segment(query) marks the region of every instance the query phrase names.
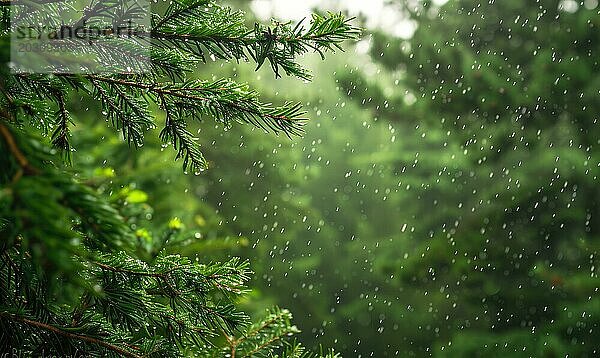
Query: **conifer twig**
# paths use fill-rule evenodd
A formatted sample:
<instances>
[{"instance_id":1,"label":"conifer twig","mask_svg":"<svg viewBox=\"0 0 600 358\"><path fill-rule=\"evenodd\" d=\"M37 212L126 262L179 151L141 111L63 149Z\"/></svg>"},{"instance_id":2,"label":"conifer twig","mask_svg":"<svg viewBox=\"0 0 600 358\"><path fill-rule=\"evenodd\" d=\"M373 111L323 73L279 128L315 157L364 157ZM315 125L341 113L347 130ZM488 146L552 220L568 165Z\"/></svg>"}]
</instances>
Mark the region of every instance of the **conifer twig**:
<instances>
[{"instance_id":1,"label":"conifer twig","mask_svg":"<svg viewBox=\"0 0 600 358\"><path fill-rule=\"evenodd\" d=\"M94 264L105 270L113 272L128 274L143 276L159 278L166 278L172 273L178 270L182 270L185 268L181 266L176 266L170 269L165 272L140 272L138 271L110 266L99 262L95 262Z\"/></svg>"},{"instance_id":2,"label":"conifer twig","mask_svg":"<svg viewBox=\"0 0 600 358\"><path fill-rule=\"evenodd\" d=\"M48 331L68 338L82 341L101 346L126 357L135 358L142 358L142 356L128 351L122 348L107 342L91 337L72 333L64 331L54 326L45 323L32 320L5 312L0 312L0 316L40 329Z\"/></svg>"}]
</instances>

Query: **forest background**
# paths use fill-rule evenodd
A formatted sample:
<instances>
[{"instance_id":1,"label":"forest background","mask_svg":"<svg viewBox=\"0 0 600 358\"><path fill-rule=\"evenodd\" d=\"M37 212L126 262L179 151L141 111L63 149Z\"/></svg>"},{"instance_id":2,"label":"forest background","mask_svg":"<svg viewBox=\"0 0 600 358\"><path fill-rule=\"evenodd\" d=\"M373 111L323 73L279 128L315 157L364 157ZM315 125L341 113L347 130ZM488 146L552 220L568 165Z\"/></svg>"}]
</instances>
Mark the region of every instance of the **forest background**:
<instances>
[{"instance_id":1,"label":"forest background","mask_svg":"<svg viewBox=\"0 0 600 358\"><path fill-rule=\"evenodd\" d=\"M83 170L81 176L139 210L145 210L149 221L137 231L138 240L153 241L164 228L153 225L169 222L169 229L185 232L184 254L207 261L239 256L250 260L254 275L245 308L257 316L274 304L291 309L303 340L309 347L331 346L347 357L512 355L517 356L595 356L599 349L600 300L597 274L600 227L598 202L600 83L600 15L597 1L511 0L501 1L451 0L441 5L429 1L395 2L387 6L416 29L410 37L400 38L382 28L369 28L362 42L321 62L317 55L304 59L315 75L310 84L287 78L274 79L272 73L246 64L207 65L198 70L198 77L227 77L250 82L267 101L300 100L310 116L303 138L274 137L254 128L234 125L223 133L221 124L203 123L194 126L210 168L198 175L181 175L181 164L173 161L173 153L161 146L158 136L148 135L143 151L131 150L97 114L101 109L74 96L70 104L78 109L78 125L73 128L74 164ZM233 6L252 12L247 2L233 2Z\"/></svg>"}]
</instances>

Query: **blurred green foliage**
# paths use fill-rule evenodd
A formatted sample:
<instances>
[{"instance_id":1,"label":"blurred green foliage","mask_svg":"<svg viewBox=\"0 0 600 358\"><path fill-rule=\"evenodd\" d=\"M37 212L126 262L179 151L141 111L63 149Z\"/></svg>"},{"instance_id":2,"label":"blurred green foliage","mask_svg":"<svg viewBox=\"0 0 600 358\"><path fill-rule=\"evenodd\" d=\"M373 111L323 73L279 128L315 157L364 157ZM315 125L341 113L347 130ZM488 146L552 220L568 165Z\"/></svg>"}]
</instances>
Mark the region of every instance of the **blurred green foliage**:
<instances>
[{"instance_id":1,"label":"blurred green foliage","mask_svg":"<svg viewBox=\"0 0 600 358\"><path fill-rule=\"evenodd\" d=\"M185 231L176 252L216 260L235 254L250 259L255 275L251 299L243 304L254 314L274 304L291 308L305 343L333 345L347 357L480 357L497 356L526 357L592 357L600 355L600 282L597 277L600 221L598 114L600 110L600 19L599 8L587 0L570 13L559 0L519 1L451 0L439 7L430 1L394 2L390 8L406 15L418 27L410 39L399 39L374 28L369 55L357 53L339 54L324 64L314 64L314 82L300 86L285 79L277 80L247 65L208 65L200 71L224 77L249 79L267 100L296 99L303 102L312 117L303 139L274 138L248 127L192 126L211 168L197 176L182 176L169 151L163 152L158 138L148 137L143 151L131 152L97 116L92 103L77 115L86 122L74 130L75 145L81 152L74 160L85 169L82 175L123 205L145 209L139 219L147 222L136 232L137 240L153 242L142 255L152 255L157 242L169 244L157 223L168 223L168 229Z\"/></svg>"}]
</instances>

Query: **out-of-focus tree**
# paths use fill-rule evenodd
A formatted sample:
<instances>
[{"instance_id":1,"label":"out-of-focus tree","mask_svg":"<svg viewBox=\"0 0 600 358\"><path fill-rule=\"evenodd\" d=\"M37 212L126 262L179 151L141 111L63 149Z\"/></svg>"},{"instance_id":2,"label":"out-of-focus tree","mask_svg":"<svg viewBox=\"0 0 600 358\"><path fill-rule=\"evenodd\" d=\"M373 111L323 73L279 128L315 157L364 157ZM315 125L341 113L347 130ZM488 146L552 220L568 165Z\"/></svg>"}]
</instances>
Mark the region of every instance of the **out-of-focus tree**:
<instances>
[{"instance_id":1,"label":"out-of-focus tree","mask_svg":"<svg viewBox=\"0 0 600 358\"><path fill-rule=\"evenodd\" d=\"M596 1L498 1L452 0L438 7L431 1L394 2L394 6L416 24L416 31L410 39L395 38L382 32L374 32L371 50L372 59L396 80L391 91L374 78L361 73L343 74L342 80L351 97L370 106L375 116L389 120L399 133L398 139L419 148L414 162L396 160L400 179L411 188L395 198L405 211L397 220L407 220L407 230L398 234L392 249L380 261L376 275L385 287L373 304L384 317L383 332L362 338L368 342L385 341L392 345L377 355L426 356L595 356L599 354L600 299L597 272L600 229L598 140L600 32L600 12ZM402 135L403 131L417 127L423 134L416 137Z\"/></svg>"}]
</instances>

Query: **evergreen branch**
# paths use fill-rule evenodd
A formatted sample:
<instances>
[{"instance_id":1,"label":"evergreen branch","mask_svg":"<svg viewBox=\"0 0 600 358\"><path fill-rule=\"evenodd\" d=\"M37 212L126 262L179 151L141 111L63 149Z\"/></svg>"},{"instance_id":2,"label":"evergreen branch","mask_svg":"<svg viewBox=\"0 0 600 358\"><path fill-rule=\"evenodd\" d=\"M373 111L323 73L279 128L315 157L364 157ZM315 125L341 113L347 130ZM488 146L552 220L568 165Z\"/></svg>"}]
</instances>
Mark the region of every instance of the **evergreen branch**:
<instances>
[{"instance_id":1,"label":"evergreen branch","mask_svg":"<svg viewBox=\"0 0 600 358\"><path fill-rule=\"evenodd\" d=\"M186 4L185 1L175 0L171 2L166 14L159 22L154 25L153 28L159 28L170 22L174 21L179 18L183 16L188 15L201 6L205 6L210 3L210 0L193 0L189 3Z\"/></svg>"},{"instance_id":2,"label":"evergreen branch","mask_svg":"<svg viewBox=\"0 0 600 358\"><path fill-rule=\"evenodd\" d=\"M341 13L337 14L329 13L327 17L314 14L311 20L309 29L305 31L302 20L292 29L289 23L284 24L276 23L274 28L255 25L254 38L251 45L254 50L251 55L258 65L257 69L262 66L265 60L269 60L276 77L280 77L279 66L289 75L293 75L305 79L310 79L310 75L295 62L296 57L305 54L311 49L320 54L323 59L326 52L331 52L342 49L340 45L342 41L358 39L362 30L349 24L354 18L346 19Z\"/></svg>"},{"instance_id":3,"label":"evergreen branch","mask_svg":"<svg viewBox=\"0 0 600 358\"><path fill-rule=\"evenodd\" d=\"M0 91L5 97L8 102L11 106L14 105L15 101L13 95L8 92L2 83L0 83ZM6 116L6 118L10 120L11 119L10 116Z\"/></svg>"},{"instance_id":4,"label":"evergreen branch","mask_svg":"<svg viewBox=\"0 0 600 358\"><path fill-rule=\"evenodd\" d=\"M183 166L184 170L191 169L194 174L198 174L207 167L207 163L198 146L197 139L186 129L186 123L182 120L174 117L173 113L173 109L170 104L166 101L165 96L162 92L158 92L160 99L161 108L164 110L166 116L165 125L159 136L163 143L167 143L171 142L173 147L177 150L176 160L183 159Z\"/></svg>"},{"instance_id":5,"label":"evergreen branch","mask_svg":"<svg viewBox=\"0 0 600 358\"><path fill-rule=\"evenodd\" d=\"M158 60L165 68L151 64L152 74L135 77L114 77L95 75L16 75L26 80L17 81L23 90L35 91L42 97L48 97L58 105L52 136L52 144L61 150L69 161L71 152L69 124L73 122L65 105L64 93L67 88L80 89L87 80L114 127L121 131L124 139L138 147L143 144L144 130L155 127L146 107L151 102L157 103L166 115L165 125L159 136L162 141L173 145L177 152L176 159L183 159L184 169L198 173L208 166L195 137L186 127L186 118L201 119L205 114L228 126L233 122L244 122L274 133L284 132L285 136L301 135L305 117L300 104L287 103L277 108L260 102L257 93L242 85L223 80L211 82L185 80L182 69L175 60L179 56L173 54L173 47L185 55L197 55L205 61L205 51L219 58L240 60L250 57L257 63L258 70L267 60L278 78L281 67L286 73L308 79L310 75L294 60L311 49L321 54L340 48L341 41L356 38L360 32L342 14L330 14L326 17L314 15L307 31L300 21L293 29L289 24L276 23L274 28L256 25L254 31L247 30L241 13L215 5L209 0L179 0L170 5L164 17L154 16L151 30L137 34L157 41L159 49L154 49L151 57ZM114 1L104 0L85 10L79 22L105 15L106 10L116 6ZM182 82L148 83L162 74ZM141 97L139 102L132 95ZM209 9L202 7L210 3Z\"/></svg>"},{"instance_id":6,"label":"evergreen branch","mask_svg":"<svg viewBox=\"0 0 600 358\"><path fill-rule=\"evenodd\" d=\"M55 128L52 135L52 142L53 146L61 150L68 162L70 159L71 146L69 140L70 133L69 124L72 123L69 112L67 111L64 96L61 92L54 92L54 98L58 105L58 109L56 113Z\"/></svg>"},{"instance_id":7,"label":"evergreen branch","mask_svg":"<svg viewBox=\"0 0 600 358\"><path fill-rule=\"evenodd\" d=\"M82 318L85 311L89 308L91 301L91 296L88 292L84 292L82 296L81 297L79 304L73 311L72 315L71 324L72 327L79 325L80 321Z\"/></svg>"},{"instance_id":8,"label":"evergreen branch","mask_svg":"<svg viewBox=\"0 0 600 358\"><path fill-rule=\"evenodd\" d=\"M275 308L268 315L264 320L250 327L242 337L233 340L230 344L234 348L233 351L242 352L242 357L251 357L255 354L264 350L268 347L271 350L278 348L283 344L284 338L299 331L296 327L291 325L291 312Z\"/></svg>"},{"instance_id":9,"label":"evergreen branch","mask_svg":"<svg viewBox=\"0 0 600 358\"><path fill-rule=\"evenodd\" d=\"M152 76L152 81L157 82L162 78L167 77L173 82L184 81L186 73L191 72L193 68L195 68L200 59L191 54L174 49L161 49L153 48L151 54L151 58L149 76L149 80Z\"/></svg>"},{"instance_id":10,"label":"evergreen branch","mask_svg":"<svg viewBox=\"0 0 600 358\"><path fill-rule=\"evenodd\" d=\"M200 119L200 114L207 114L229 126L233 120L248 123L265 130L269 130L275 133L283 131L287 137L301 134L304 119L300 104L287 104L281 107L273 107L261 103L256 92L247 89L246 86L223 80L213 82L197 81L188 81L181 83L150 83L97 75L83 75L83 77L99 88L99 83L105 83L129 89L137 89L154 96L150 100L158 102L166 115L165 125L159 136L164 143L171 142L177 153L177 159L183 158L184 169L197 173L206 168L206 162L193 135L186 128L185 117ZM125 115L125 111L120 107L102 89L98 89L101 98L110 109L109 117L114 119L117 115L125 128L130 123L136 126L125 131L124 136L128 139L133 135L135 144L140 140L141 133L137 124ZM140 109L134 109L134 105L128 104L139 117L144 116ZM118 89L121 98L126 95ZM60 129L65 127L59 126L55 133Z\"/></svg>"},{"instance_id":11,"label":"evergreen branch","mask_svg":"<svg viewBox=\"0 0 600 358\"><path fill-rule=\"evenodd\" d=\"M185 77L199 61L213 59L256 61L259 67L269 61L278 78L279 71L305 78L309 75L295 60L310 49L321 53L340 48L336 43L348 38L350 31L337 21L315 20L307 31L284 24L247 29L242 12L215 5L214 0L174 0L163 17L154 14L147 38L124 43L110 32L107 43L82 50L82 57L95 56L115 75L50 73L46 74L9 74L7 91L0 87L8 105L5 125L0 122L0 142L15 159L2 160L0 180L7 184L11 179L3 173L39 168L44 175L24 177L9 190L0 191L0 234L8 236L0 257L0 342L9 347L17 346L34 355L45 349L56 355L65 355L83 348L85 355L138 356L218 355L220 330L231 343L233 334L246 329L249 318L234 306L234 298L245 292L250 273L247 263L236 258L224 263L199 264L187 257L152 253L152 264L147 264L131 252L131 232L140 222L127 209L126 219L96 191L53 164L55 151L27 132L12 131L9 122L22 123L22 115L44 132L51 131L51 145L62 150L68 159L72 149L70 142L72 119L68 103L74 92L87 94L100 104L104 115L129 144L143 145L145 131L154 128L151 106L157 105L166 115L160 139L174 147L186 170L200 171L207 166L197 140L188 126L191 120L214 119L227 127L238 122L289 136L301 134L304 120L300 104L287 103L277 107L261 101L259 95L246 85L227 80L199 81ZM118 25L123 18L142 15L136 5L120 11L121 0L92 0L82 12L72 11L72 18L59 23L65 9L55 4L62 0L39 0L50 5L43 11L27 0L0 0L0 6L23 4L22 8L3 8L7 34L14 30L8 24L9 11L18 19L59 27L70 24L74 27L112 23ZM285 346L284 338L298 331L290 322L291 316L286 311L269 317L238 342L249 355L267 355ZM77 64L83 71L93 68L76 56L66 64ZM121 68L112 60L123 60L131 61ZM144 41L153 45L148 58ZM92 35L91 26L84 34Z\"/></svg>"},{"instance_id":12,"label":"evergreen branch","mask_svg":"<svg viewBox=\"0 0 600 358\"><path fill-rule=\"evenodd\" d=\"M174 316L161 314L160 317L167 319L174 322L178 324L179 326L184 327L191 331L200 335L209 336L214 335L214 333L210 331L206 330L203 329L199 327L193 326L181 319Z\"/></svg>"},{"instance_id":13,"label":"evergreen branch","mask_svg":"<svg viewBox=\"0 0 600 358\"><path fill-rule=\"evenodd\" d=\"M94 6L88 6L84 8L82 16L76 21L72 25L73 28L81 28L88 22L94 18L106 18L112 22L119 23L120 18L117 17L125 15L126 18L131 19L138 15L143 11L137 3L129 4L131 6L124 14L125 8L125 1L121 0L98 0Z\"/></svg>"},{"instance_id":14,"label":"evergreen branch","mask_svg":"<svg viewBox=\"0 0 600 358\"><path fill-rule=\"evenodd\" d=\"M256 347L252 350L243 355L243 357L251 357L256 353L261 351L267 347L271 346L274 343L280 341L286 336L289 334L287 332L281 334L277 336L275 336L268 340L264 342L260 345Z\"/></svg>"},{"instance_id":15,"label":"evergreen branch","mask_svg":"<svg viewBox=\"0 0 600 358\"><path fill-rule=\"evenodd\" d=\"M248 280L247 262L239 263L239 259L235 258L224 264L216 264L205 267L198 267L191 263L187 262L180 262L176 264L172 257L164 257L155 267L150 268L142 261L128 259L115 261L114 257L110 263L95 261L91 263L107 271L128 275L144 277L151 277L163 280L168 285L170 285L169 279L185 278L189 275L199 278L201 277L206 283L211 285L220 290L230 292L236 294L240 294L244 291L239 288L244 281ZM182 293L174 287L170 287L176 296ZM220 271L225 271L225 273L218 274L209 272L214 271L213 267ZM157 266L159 268L166 267L170 267L163 271L157 270ZM104 256L109 262L112 258Z\"/></svg>"},{"instance_id":16,"label":"evergreen branch","mask_svg":"<svg viewBox=\"0 0 600 358\"><path fill-rule=\"evenodd\" d=\"M304 118L300 118L304 114L299 103L295 104L287 104L282 107L271 107L258 103L256 92L245 90L244 86L222 80L211 83L202 81L188 82L180 84L166 83L150 84L94 75L85 75L86 78L120 85L142 89L153 92L163 99L166 104L168 97L185 101L185 103L179 102L178 105L191 104L198 112L207 112L224 121L233 117L263 129L269 129L276 133L282 131L288 136L301 134L301 129ZM201 106L202 102L212 105L212 109Z\"/></svg>"},{"instance_id":17,"label":"evergreen branch","mask_svg":"<svg viewBox=\"0 0 600 358\"><path fill-rule=\"evenodd\" d=\"M134 275L151 277L160 278L166 278L173 272L184 269L184 267L178 266L173 267L165 272L142 272L129 269L116 267L105 264L98 262L94 262L94 264L103 269L109 271L120 273L130 274Z\"/></svg>"},{"instance_id":18,"label":"evergreen branch","mask_svg":"<svg viewBox=\"0 0 600 358\"><path fill-rule=\"evenodd\" d=\"M191 17L186 20L180 19L172 24L167 16L149 31L141 35L158 41L156 44L166 47L173 45L184 49L205 59L203 48L219 59L246 59L248 54L257 64L258 70L267 59L270 63L276 77L280 77L280 66L288 75L292 75L308 80L311 76L295 61L297 57L312 50L318 53L324 58L325 52L332 52L336 50L342 50L341 45L343 41L356 39L362 34L360 29L351 25L353 18L347 19L341 14L330 14L325 17L318 15L313 15L309 27L306 31L301 20L293 29L289 23L277 23L272 27L256 24L253 32L247 30L239 19L235 15L227 17L225 10L219 7L213 7L213 20L218 24L213 27L209 23L196 21L208 15L193 12L195 8L190 8Z\"/></svg>"},{"instance_id":19,"label":"evergreen branch","mask_svg":"<svg viewBox=\"0 0 600 358\"><path fill-rule=\"evenodd\" d=\"M288 312L285 311L281 312L276 313L278 314L273 315L269 318L260 323L261 324L251 329L242 337L238 339L238 344L256 335L269 326L272 325L284 317L284 315L288 314Z\"/></svg>"},{"instance_id":20,"label":"evergreen branch","mask_svg":"<svg viewBox=\"0 0 600 358\"><path fill-rule=\"evenodd\" d=\"M5 125L0 122L0 134L4 139L7 145L9 150L15 158L22 169L25 173L30 174L37 174L38 170L30 165L28 160L26 157L16 144L15 140L10 131Z\"/></svg>"},{"instance_id":21,"label":"evergreen branch","mask_svg":"<svg viewBox=\"0 0 600 358\"><path fill-rule=\"evenodd\" d=\"M94 79L90 79L90 82L106 108L106 113L113 125L117 130L121 130L123 137L129 144L133 143L137 148L143 145L144 131L154 127L154 124L146 107L142 107L142 103L129 96L118 87L114 85L114 93L110 93L98 83Z\"/></svg>"},{"instance_id":22,"label":"evergreen branch","mask_svg":"<svg viewBox=\"0 0 600 358\"><path fill-rule=\"evenodd\" d=\"M76 334L69 332L67 332L61 329L51 325L11 314L7 312L0 312L0 316L25 324L29 326L48 331L67 338L82 341L103 347L118 354L132 358L142 358L142 356L138 355L116 345L103 341L99 339L83 335Z\"/></svg>"}]
</instances>

